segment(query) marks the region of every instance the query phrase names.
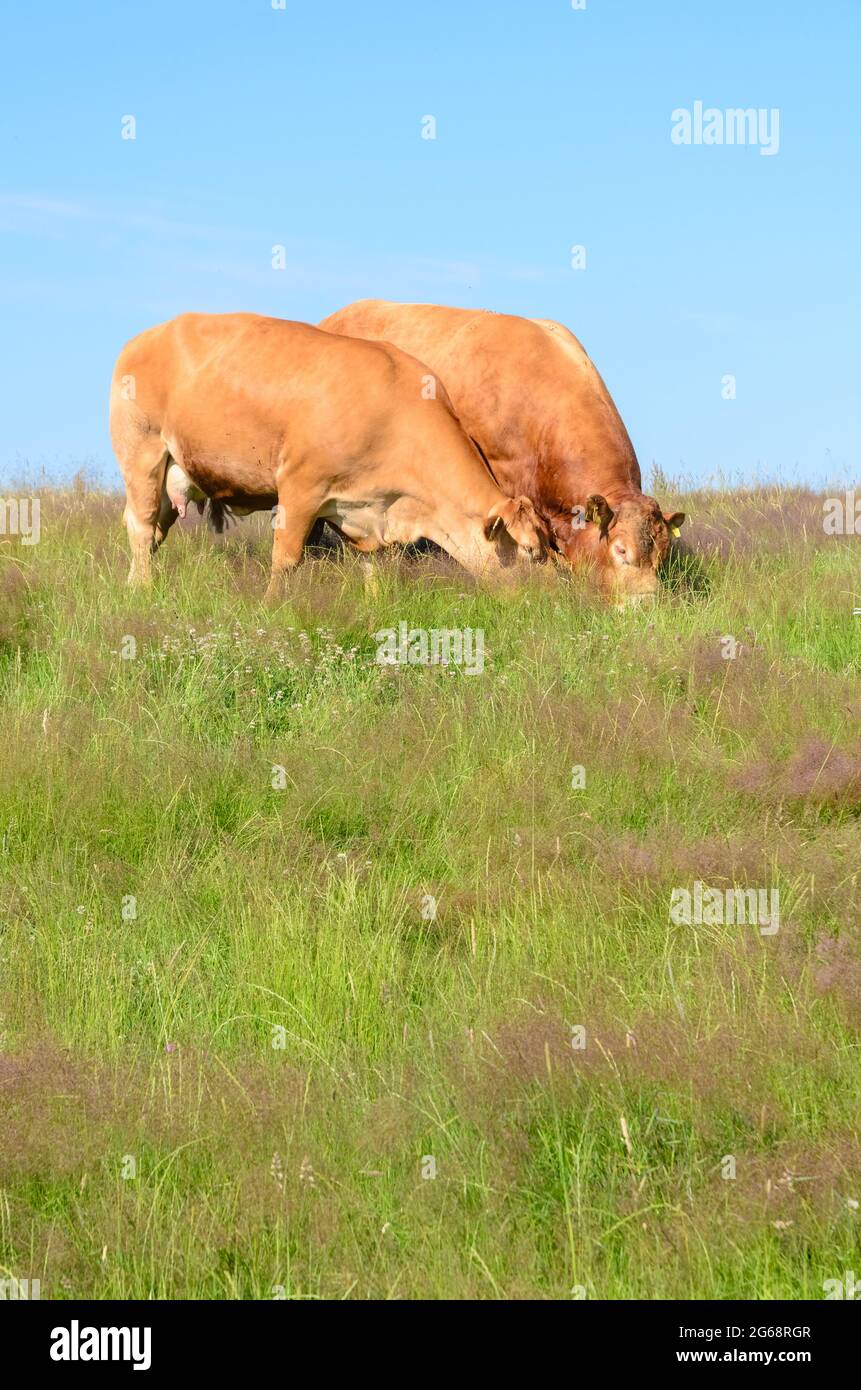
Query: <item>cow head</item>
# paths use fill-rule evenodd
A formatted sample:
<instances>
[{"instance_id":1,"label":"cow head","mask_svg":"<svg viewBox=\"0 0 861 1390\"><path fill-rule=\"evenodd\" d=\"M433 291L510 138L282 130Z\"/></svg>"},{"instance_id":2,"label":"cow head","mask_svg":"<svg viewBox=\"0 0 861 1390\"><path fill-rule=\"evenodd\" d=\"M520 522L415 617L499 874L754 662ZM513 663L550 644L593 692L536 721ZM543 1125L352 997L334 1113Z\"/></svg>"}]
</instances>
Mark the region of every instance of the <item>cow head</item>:
<instances>
[{"instance_id":1,"label":"cow head","mask_svg":"<svg viewBox=\"0 0 861 1390\"><path fill-rule=\"evenodd\" d=\"M670 546L672 537L677 536L685 519L685 513L664 514L655 499L641 494L620 501L614 510L601 494L593 494L587 498L583 519L585 528L582 539L595 568L599 585L609 598L622 603L654 597L658 590L658 572ZM577 543L575 530L572 534L572 549Z\"/></svg>"},{"instance_id":2,"label":"cow head","mask_svg":"<svg viewBox=\"0 0 861 1390\"><path fill-rule=\"evenodd\" d=\"M517 498L505 498L494 506L487 517L484 529L485 538L495 545L499 561L506 567L521 560L533 561L543 561L548 553L548 534L531 501L525 495Z\"/></svg>"}]
</instances>

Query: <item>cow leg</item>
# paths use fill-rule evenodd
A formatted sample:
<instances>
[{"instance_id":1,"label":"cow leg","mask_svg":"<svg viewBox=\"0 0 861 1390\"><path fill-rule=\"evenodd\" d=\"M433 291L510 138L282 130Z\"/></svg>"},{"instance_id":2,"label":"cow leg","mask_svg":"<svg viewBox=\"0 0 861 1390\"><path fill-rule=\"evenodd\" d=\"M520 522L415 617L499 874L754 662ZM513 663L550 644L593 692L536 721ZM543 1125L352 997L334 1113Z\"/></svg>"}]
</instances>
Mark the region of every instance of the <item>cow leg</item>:
<instances>
[{"instance_id":1,"label":"cow leg","mask_svg":"<svg viewBox=\"0 0 861 1390\"><path fill-rule=\"evenodd\" d=\"M120 462L125 479L127 499L124 517L128 533L132 557L128 580L130 585L144 585L150 583L152 576L152 555L163 539L176 514L170 518L163 512L164 486L168 456L168 451L160 436L146 436L136 439L134 446Z\"/></svg>"},{"instance_id":2,"label":"cow leg","mask_svg":"<svg viewBox=\"0 0 861 1390\"><path fill-rule=\"evenodd\" d=\"M306 541L311 531L325 496L324 492L319 491L299 497L279 486L278 501L274 531L271 574L265 597L267 601L277 600L281 595L286 574L300 563Z\"/></svg>"},{"instance_id":3,"label":"cow leg","mask_svg":"<svg viewBox=\"0 0 861 1390\"><path fill-rule=\"evenodd\" d=\"M155 528L153 550L157 549L164 541L169 530L178 518L179 514L178 510L171 502L165 489L162 494L159 513Z\"/></svg>"},{"instance_id":4,"label":"cow leg","mask_svg":"<svg viewBox=\"0 0 861 1390\"><path fill-rule=\"evenodd\" d=\"M326 523L322 518L318 518L313 524L305 543L307 548L324 549L333 549L332 544L328 539L326 533Z\"/></svg>"}]
</instances>

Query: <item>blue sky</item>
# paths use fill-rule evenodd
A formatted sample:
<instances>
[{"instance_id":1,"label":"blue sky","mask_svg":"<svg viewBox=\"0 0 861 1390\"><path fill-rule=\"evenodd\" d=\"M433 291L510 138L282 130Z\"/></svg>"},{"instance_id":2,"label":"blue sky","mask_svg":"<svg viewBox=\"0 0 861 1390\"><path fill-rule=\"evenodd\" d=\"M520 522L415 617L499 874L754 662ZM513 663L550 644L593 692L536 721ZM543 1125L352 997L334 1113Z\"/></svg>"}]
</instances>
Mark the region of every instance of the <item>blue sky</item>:
<instances>
[{"instance_id":1,"label":"blue sky","mask_svg":"<svg viewBox=\"0 0 861 1390\"><path fill-rule=\"evenodd\" d=\"M861 0L587 0L583 11L566 0L287 0L282 11L260 0L69 0L62 4L5 6L0 26L4 56L0 103L0 477L67 476L82 463L117 482L107 430L108 385L116 352L137 331L184 310L254 310L313 322L352 299L367 295L478 306L559 319L579 335L608 382L648 475L651 462L697 479L783 477L815 483L856 476L861 432L858 335L861 242L858 83ZM671 113L701 100L706 107L779 109L779 151L770 157L755 146L673 144ZM586 270L571 269L573 245L586 247ZM271 268L274 245L286 247L286 270ZM122 118L135 116L136 139L121 139ZM423 116L437 122L436 140L421 139ZM727 375L736 378L736 399L723 399Z\"/></svg>"}]
</instances>

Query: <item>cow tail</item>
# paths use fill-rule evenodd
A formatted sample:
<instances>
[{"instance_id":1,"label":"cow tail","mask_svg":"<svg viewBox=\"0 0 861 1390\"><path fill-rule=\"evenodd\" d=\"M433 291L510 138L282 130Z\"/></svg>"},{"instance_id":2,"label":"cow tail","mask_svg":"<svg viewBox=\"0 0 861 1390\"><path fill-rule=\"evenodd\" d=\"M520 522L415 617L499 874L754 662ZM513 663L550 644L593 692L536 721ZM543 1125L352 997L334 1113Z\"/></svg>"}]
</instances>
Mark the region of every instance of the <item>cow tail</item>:
<instances>
[{"instance_id":1,"label":"cow tail","mask_svg":"<svg viewBox=\"0 0 861 1390\"><path fill-rule=\"evenodd\" d=\"M230 509L226 504L218 500L208 499L206 507L207 522L211 530L217 534L222 534L233 519Z\"/></svg>"}]
</instances>

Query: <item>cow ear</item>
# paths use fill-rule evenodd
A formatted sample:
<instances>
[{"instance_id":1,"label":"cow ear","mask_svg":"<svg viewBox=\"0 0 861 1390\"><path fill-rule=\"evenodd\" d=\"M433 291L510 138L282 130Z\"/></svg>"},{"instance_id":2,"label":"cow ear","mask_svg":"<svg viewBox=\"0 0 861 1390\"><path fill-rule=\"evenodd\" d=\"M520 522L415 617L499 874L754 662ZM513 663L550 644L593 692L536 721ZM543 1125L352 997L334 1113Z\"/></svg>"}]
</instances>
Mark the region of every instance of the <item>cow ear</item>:
<instances>
[{"instance_id":1,"label":"cow ear","mask_svg":"<svg viewBox=\"0 0 861 1390\"><path fill-rule=\"evenodd\" d=\"M680 535L680 528L686 518L685 512L676 512L669 516L665 514L663 518L672 536L677 537Z\"/></svg>"},{"instance_id":2,"label":"cow ear","mask_svg":"<svg viewBox=\"0 0 861 1390\"><path fill-rule=\"evenodd\" d=\"M489 513L486 519L484 529L485 538L490 541L497 534L500 529L504 529L511 524L514 516L516 505L513 499L506 498L501 502L496 504Z\"/></svg>"},{"instance_id":3,"label":"cow ear","mask_svg":"<svg viewBox=\"0 0 861 1390\"><path fill-rule=\"evenodd\" d=\"M605 498L599 494L594 494L587 497L585 509L585 520L599 525L603 534L608 529L615 515Z\"/></svg>"}]
</instances>

